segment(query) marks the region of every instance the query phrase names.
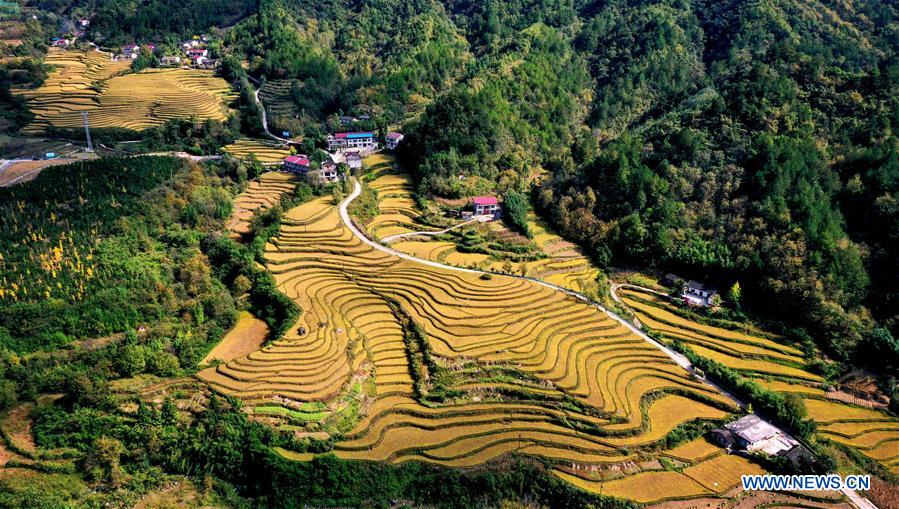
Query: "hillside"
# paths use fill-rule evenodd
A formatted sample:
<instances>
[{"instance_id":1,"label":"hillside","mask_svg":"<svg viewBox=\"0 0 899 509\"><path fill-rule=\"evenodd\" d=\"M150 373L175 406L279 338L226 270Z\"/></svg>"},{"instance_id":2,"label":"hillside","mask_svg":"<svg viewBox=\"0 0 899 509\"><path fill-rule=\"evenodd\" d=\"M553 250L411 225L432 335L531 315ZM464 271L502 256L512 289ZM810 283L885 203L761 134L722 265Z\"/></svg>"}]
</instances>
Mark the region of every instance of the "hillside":
<instances>
[{"instance_id":1,"label":"hillside","mask_svg":"<svg viewBox=\"0 0 899 509\"><path fill-rule=\"evenodd\" d=\"M860 495L887 509L899 497L899 136L899 5L880 0L25 0L13 23L0 22L0 155L0 216L0 507L458 507L639 509L805 507L848 509ZM316 182L278 165L287 155L308 154L311 169L345 156L325 153L329 133L361 130L406 135L398 147L363 155L358 169L340 165L335 183ZM747 474L872 474L871 491L747 492L740 475ZM666 272L718 286L723 303L694 308ZM747 439L725 426L739 420L771 435ZM85 110L96 153L81 153Z\"/></svg>"}]
</instances>

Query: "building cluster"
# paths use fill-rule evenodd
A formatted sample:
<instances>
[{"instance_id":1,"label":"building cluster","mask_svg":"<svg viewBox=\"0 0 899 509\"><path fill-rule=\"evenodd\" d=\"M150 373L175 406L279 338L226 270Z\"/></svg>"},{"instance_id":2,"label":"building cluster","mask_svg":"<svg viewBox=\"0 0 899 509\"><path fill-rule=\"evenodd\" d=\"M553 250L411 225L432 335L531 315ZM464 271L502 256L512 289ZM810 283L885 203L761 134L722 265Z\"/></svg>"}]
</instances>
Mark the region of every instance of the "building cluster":
<instances>
[{"instance_id":1,"label":"building cluster","mask_svg":"<svg viewBox=\"0 0 899 509\"><path fill-rule=\"evenodd\" d=\"M327 136L328 151L335 152L355 151L364 152L372 152L376 150L378 146L373 132L342 132Z\"/></svg>"},{"instance_id":2,"label":"building cluster","mask_svg":"<svg viewBox=\"0 0 899 509\"><path fill-rule=\"evenodd\" d=\"M803 460L808 461L811 457L811 452L796 440L774 426L754 414L749 414L710 432L709 438L719 445L733 451L740 451L748 453L762 453L772 456L783 456L796 465Z\"/></svg>"},{"instance_id":3,"label":"building cluster","mask_svg":"<svg viewBox=\"0 0 899 509\"><path fill-rule=\"evenodd\" d=\"M334 161L326 161L322 163L318 169L313 169L309 156L302 154L289 156L282 161L282 170L306 177L309 182L314 185L322 185L338 181L340 177L338 166Z\"/></svg>"},{"instance_id":4,"label":"building cluster","mask_svg":"<svg viewBox=\"0 0 899 509\"><path fill-rule=\"evenodd\" d=\"M132 60L136 59L141 55L141 51L145 49L151 53L155 51L156 47L154 44L150 44L140 45L131 43L133 44L127 44L122 47L120 53L113 57L114 60Z\"/></svg>"},{"instance_id":5,"label":"building cluster","mask_svg":"<svg viewBox=\"0 0 899 509\"><path fill-rule=\"evenodd\" d=\"M334 159L343 161L351 172L359 173L363 168L363 160L365 156L377 150L379 146L374 133L366 131L367 132L341 132L327 136L327 147L329 152L335 154ZM325 184L338 181L341 177L337 163L330 160L323 162L318 168L314 168L308 155L299 154L286 157L282 162L282 170L304 176L313 184ZM385 138L386 146L393 151L403 139L403 134L396 132L391 132Z\"/></svg>"},{"instance_id":6,"label":"building cluster","mask_svg":"<svg viewBox=\"0 0 899 509\"><path fill-rule=\"evenodd\" d=\"M75 24L73 29L70 31L66 31L60 36L51 37L51 46L61 48L67 48L74 44L79 39L84 37L86 28L90 25L90 21L87 19L79 19ZM4 2L0 1L0 5Z\"/></svg>"},{"instance_id":7,"label":"building cluster","mask_svg":"<svg viewBox=\"0 0 899 509\"><path fill-rule=\"evenodd\" d=\"M162 56L159 61L163 66L178 67L187 66L204 69L212 69L218 66L218 61L211 58L208 46L208 38L205 34L180 43L178 47L178 54ZM157 47L153 44L140 45L136 44L127 44L121 48L121 52L113 57L114 60L133 60L138 58L144 49L154 53Z\"/></svg>"}]
</instances>

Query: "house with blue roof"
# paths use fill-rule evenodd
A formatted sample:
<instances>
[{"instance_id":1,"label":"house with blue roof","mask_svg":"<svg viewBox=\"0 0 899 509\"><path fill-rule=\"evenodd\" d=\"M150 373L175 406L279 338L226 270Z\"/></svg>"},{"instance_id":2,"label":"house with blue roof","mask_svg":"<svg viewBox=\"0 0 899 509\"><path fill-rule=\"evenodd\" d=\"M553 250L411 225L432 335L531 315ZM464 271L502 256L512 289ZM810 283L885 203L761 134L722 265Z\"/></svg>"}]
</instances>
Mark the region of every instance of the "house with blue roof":
<instances>
[{"instance_id":1,"label":"house with blue roof","mask_svg":"<svg viewBox=\"0 0 899 509\"><path fill-rule=\"evenodd\" d=\"M370 132L343 132L328 136L327 142L329 151L336 152L340 152L348 150L369 151L374 151L377 147L375 140L374 133Z\"/></svg>"}]
</instances>

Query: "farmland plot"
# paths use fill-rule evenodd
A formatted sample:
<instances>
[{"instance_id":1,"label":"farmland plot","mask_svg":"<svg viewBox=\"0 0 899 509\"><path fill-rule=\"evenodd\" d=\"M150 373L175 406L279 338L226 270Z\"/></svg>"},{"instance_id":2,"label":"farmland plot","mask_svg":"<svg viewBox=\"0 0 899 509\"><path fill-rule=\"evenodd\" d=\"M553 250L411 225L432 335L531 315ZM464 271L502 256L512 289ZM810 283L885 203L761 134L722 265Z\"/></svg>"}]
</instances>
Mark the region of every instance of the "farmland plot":
<instances>
[{"instance_id":1,"label":"farmland plot","mask_svg":"<svg viewBox=\"0 0 899 509\"><path fill-rule=\"evenodd\" d=\"M26 97L28 107L35 115L34 121L25 128L27 132L40 132L50 126L65 128L80 128L82 124L82 112L89 112L91 128L123 128L140 130L162 124L171 119L194 117L201 119L225 120L229 111L227 105L237 97L230 85L211 71L187 69L149 69L136 73L128 72L130 62L113 62L107 53L68 51L51 49L46 62L55 67L42 86L34 89L20 89L13 91Z\"/></svg>"},{"instance_id":2,"label":"farmland plot","mask_svg":"<svg viewBox=\"0 0 899 509\"><path fill-rule=\"evenodd\" d=\"M290 150L284 146L277 143L263 140L247 139L240 139L222 148L224 151L241 160L249 158L252 155L256 157L258 161L264 164L273 164L280 163L282 160L290 155Z\"/></svg>"},{"instance_id":3,"label":"farmland plot","mask_svg":"<svg viewBox=\"0 0 899 509\"><path fill-rule=\"evenodd\" d=\"M679 315L675 306L660 296L629 289L619 289L619 295L644 327L660 334L668 341L681 340L697 354L714 360L742 373L760 385L774 391L798 394L803 397L810 418L820 425L816 436L853 449L878 462L888 471L895 470L895 462L899 461L899 421L878 410L858 407L827 399L827 393L821 387L822 378L804 368L804 361L799 350L757 330L752 334L694 322Z\"/></svg>"},{"instance_id":4,"label":"farmland plot","mask_svg":"<svg viewBox=\"0 0 899 509\"><path fill-rule=\"evenodd\" d=\"M513 271L517 274L527 275L577 291L586 291L597 278L599 271L577 246L565 241L550 230L532 211L528 217L528 224L533 236L533 240L547 258L513 264ZM420 231L436 231L435 227L417 223L420 213L413 199L415 188L411 175L379 172L377 178L369 185L378 192L380 213L365 227L370 237L377 239ZM412 236L392 244L395 249L422 258L460 267L475 267L500 272L507 270L506 260L493 258L489 254L464 252L456 249L455 244L424 236ZM495 222L486 227L500 238L522 238L517 234L511 232L500 222ZM393 163L388 156L379 155L381 160L371 162L370 166L387 167Z\"/></svg>"},{"instance_id":5,"label":"farmland plot","mask_svg":"<svg viewBox=\"0 0 899 509\"><path fill-rule=\"evenodd\" d=\"M568 459L608 465L627 460L643 448L652 449L674 426L698 419L719 419L736 409L712 389L693 380L664 355L595 308L573 298L528 281L498 276L489 280L403 260L365 245L343 226L331 197L323 197L288 212L279 235L266 246L266 261L281 290L304 310L296 329L258 351L199 373L215 390L238 397L271 417L300 425L313 420L315 428L343 434L333 451L340 458L394 462L421 461L451 466L473 466L513 451L559 461ZM356 419L346 420L347 394L360 387L353 398ZM319 404L315 413L298 409L311 403ZM698 494L707 490L682 476Z\"/></svg>"}]
</instances>

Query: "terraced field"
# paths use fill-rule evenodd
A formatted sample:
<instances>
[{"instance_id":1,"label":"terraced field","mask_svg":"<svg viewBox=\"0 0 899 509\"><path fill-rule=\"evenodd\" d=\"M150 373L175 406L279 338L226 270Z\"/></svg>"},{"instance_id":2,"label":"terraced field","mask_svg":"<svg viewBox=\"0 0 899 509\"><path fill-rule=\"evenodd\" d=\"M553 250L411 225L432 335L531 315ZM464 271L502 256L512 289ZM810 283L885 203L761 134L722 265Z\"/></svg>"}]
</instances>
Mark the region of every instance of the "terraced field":
<instances>
[{"instance_id":1,"label":"terraced field","mask_svg":"<svg viewBox=\"0 0 899 509\"><path fill-rule=\"evenodd\" d=\"M853 448L895 474L899 474L899 421L880 411L841 403L828 398L828 394L821 386L822 378L806 369L802 352L777 336L765 334L758 330L743 332L703 324L689 320L680 315L676 306L665 298L655 294L625 288L617 290L624 304L632 310L643 327L661 334L667 341L680 340L687 344L697 354L713 359L743 374L763 386L776 391L797 393L803 397L810 416L819 426L818 437Z\"/></svg>"},{"instance_id":2,"label":"terraced field","mask_svg":"<svg viewBox=\"0 0 899 509\"><path fill-rule=\"evenodd\" d=\"M578 247L556 235L533 213L529 213L528 222L535 242L547 256L543 259L514 264L514 271L519 275L523 267L526 275L580 292L587 290L596 279L599 271ZM423 225L416 221L420 214L413 198L415 189L411 176L407 174L383 173L369 185L378 192L380 213L365 227L369 236L376 239L419 231L435 231L433 227ZM498 272L504 272L505 260L496 260L485 254L459 252L452 243L423 236L412 236L390 245L395 249L419 257L459 267L476 268ZM489 223L488 227L498 238L521 238L518 234L512 233L500 222Z\"/></svg>"},{"instance_id":3,"label":"terraced field","mask_svg":"<svg viewBox=\"0 0 899 509\"><path fill-rule=\"evenodd\" d=\"M288 193L292 193L296 183L296 178L292 174L279 172L270 172L262 174L256 181L249 182L247 189L237 196L234 202L234 209L228 224L229 231L238 236L249 233L250 223L257 210L269 208L280 202L282 196Z\"/></svg>"},{"instance_id":4,"label":"terraced field","mask_svg":"<svg viewBox=\"0 0 899 509\"><path fill-rule=\"evenodd\" d=\"M129 68L129 62L111 62L109 54L98 52L82 52L51 49L46 62L55 67L41 88L14 91L27 98L28 106L37 118L26 128L26 132L39 132L50 126L65 128L79 128L82 124L81 112L90 112L90 126L97 128L115 127L139 130L161 124L170 119L195 116L201 120L209 119L224 120L228 112L227 105L237 96L226 81L214 76L213 71L180 69L150 69L137 73L121 74Z\"/></svg>"},{"instance_id":5,"label":"terraced field","mask_svg":"<svg viewBox=\"0 0 899 509\"><path fill-rule=\"evenodd\" d=\"M307 434L312 430L342 434L333 451L343 459L395 462L418 461L460 467L477 465L513 451L558 461L561 468L574 462L598 469L599 477L581 482L602 483L641 482L641 478L622 480L619 466L653 453L659 441L678 425L697 419L720 420L736 408L713 389L694 380L659 351L593 306L530 281L499 276L488 280L395 257L364 244L343 225L331 197L323 197L288 212L279 235L266 248L266 261L280 288L304 310L295 330L260 350L199 373L215 390L244 399L252 414L280 427ZM675 489L685 497L709 492L702 482L676 472L657 472L686 486ZM695 459L678 459L685 467L714 460L720 448ZM311 456L284 450L283 455L303 461ZM639 468L628 477L645 475ZM658 462L647 469L664 470Z\"/></svg>"},{"instance_id":6,"label":"terraced field","mask_svg":"<svg viewBox=\"0 0 899 509\"><path fill-rule=\"evenodd\" d=\"M271 141L250 139L240 139L224 147L223 150L228 153L239 159L247 159L252 153L262 164L274 164L281 163L283 159L291 155L289 149L280 144Z\"/></svg>"},{"instance_id":7,"label":"terraced field","mask_svg":"<svg viewBox=\"0 0 899 509\"><path fill-rule=\"evenodd\" d=\"M292 117L296 113L294 103L291 96L292 80L269 80L260 89L260 98L272 117Z\"/></svg>"}]
</instances>

